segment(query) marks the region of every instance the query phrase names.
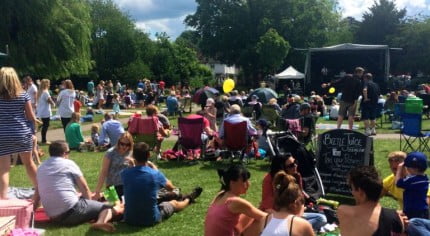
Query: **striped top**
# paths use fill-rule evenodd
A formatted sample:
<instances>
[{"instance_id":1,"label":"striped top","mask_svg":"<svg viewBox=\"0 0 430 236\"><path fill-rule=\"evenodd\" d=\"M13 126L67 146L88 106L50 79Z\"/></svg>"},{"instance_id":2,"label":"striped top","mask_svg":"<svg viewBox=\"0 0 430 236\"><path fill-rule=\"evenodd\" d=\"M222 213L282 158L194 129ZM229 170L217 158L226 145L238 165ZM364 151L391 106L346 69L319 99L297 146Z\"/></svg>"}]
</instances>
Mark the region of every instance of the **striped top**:
<instances>
[{"instance_id":1,"label":"striped top","mask_svg":"<svg viewBox=\"0 0 430 236\"><path fill-rule=\"evenodd\" d=\"M25 91L17 97L9 100L0 98L0 156L9 155L15 153L23 152L32 150L32 135L30 127L27 124L27 119L25 115L25 104L30 101L30 97Z\"/></svg>"}]
</instances>

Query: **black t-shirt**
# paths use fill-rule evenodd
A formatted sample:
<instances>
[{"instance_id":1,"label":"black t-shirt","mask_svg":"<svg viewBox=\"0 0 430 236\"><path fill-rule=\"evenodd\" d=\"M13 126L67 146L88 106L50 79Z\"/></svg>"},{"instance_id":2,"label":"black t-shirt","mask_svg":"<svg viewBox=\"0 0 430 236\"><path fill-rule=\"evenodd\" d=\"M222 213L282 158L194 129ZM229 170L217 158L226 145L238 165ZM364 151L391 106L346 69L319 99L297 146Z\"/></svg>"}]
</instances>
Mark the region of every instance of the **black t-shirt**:
<instances>
[{"instance_id":1,"label":"black t-shirt","mask_svg":"<svg viewBox=\"0 0 430 236\"><path fill-rule=\"evenodd\" d=\"M355 77L349 78L351 77L345 77L339 80L332 83L332 85L336 86L340 86L341 88L342 95L341 100L345 102L352 103L356 101L354 100L357 100L361 93L362 89L362 85L360 79L354 76Z\"/></svg>"},{"instance_id":2,"label":"black t-shirt","mask_svg":"<svg viewBox=\"0 0 430 236\"><path fill-rule=\"evenodd\" d=\"M367 81L366 83L365 81L363 88L367 88L367 96L370 101L369 102L373 104L377 104L378 102L379 97L380 93L380 90L378 85L372 81Z\"/></svg>"}]
</instances>

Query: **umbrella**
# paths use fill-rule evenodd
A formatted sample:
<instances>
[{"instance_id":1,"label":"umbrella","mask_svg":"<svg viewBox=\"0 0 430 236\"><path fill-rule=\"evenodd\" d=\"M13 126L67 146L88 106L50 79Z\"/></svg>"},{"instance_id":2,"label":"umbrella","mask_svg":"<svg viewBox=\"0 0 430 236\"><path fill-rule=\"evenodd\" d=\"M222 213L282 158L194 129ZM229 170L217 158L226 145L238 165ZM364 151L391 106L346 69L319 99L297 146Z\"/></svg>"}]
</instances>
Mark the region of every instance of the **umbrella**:
<instances>
[{"instance_id":1,"label":"umbrella","mask_svg":"<svg viewBox=\"0 0 430 236\"><path fill-rule=\"evenodd\" d=\"M207 98L213 98L215 94L219 94L219 92L217 89L210 87L206 86L206 87L200 89L196 91L192 98L192 101L198 104L203 104L206 102Z\"/></svg>"},{"instance_id":2,"label":"umbrella","mask_svg":"<svg viewBox=\"0 0 430 236\"><path fill-rule=\"evenodd\" d=\"M250 94L249 94L248 98L250 98L254 95L258 96L260 102L262 103L266 103L272 98L278 98L278 97L277 93L273 90L269 88L259 88L255 90Z\"/></svg>"}]
</instances>

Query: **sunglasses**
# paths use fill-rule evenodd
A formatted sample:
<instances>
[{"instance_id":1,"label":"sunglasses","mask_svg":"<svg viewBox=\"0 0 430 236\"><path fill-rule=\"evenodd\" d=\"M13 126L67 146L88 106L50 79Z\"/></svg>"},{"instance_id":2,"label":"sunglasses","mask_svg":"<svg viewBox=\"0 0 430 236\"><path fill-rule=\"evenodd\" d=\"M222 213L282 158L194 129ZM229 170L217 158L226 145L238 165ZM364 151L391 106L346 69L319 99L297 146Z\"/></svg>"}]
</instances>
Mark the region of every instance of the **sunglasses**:
<instances>
[{"instance_id":1,"label":"sunglasses","mask_svg":"<svg viewBox=\"0 0 430 236\"><path fill-rule=\"evenodd\" d=\"M119 142L119 145L129 147L132 145L129 143Z\"/></svg>"},{"instance_id":2,"label":"sunglasses","mask_svg":"<svg viewBox=\"0 0 430 236\"><path fill-rule=\"evenodd\" d=\"M398 158L400 157L394 158L396 157L392 158L389 158L388 161L391 162L402 162L405 160L402 158Z\"/></svg>"},{"instance_id":3,"label":"sunglasses","mask_svg":"<svg viewBox=\"0 0 430 236\"><path fill-rule=\"evenodd\" d=\"M70 154L71 151L69 150L67 151L65 151L64 154Z\"/></svg>"},{"instance_id":4,"label":"sunglasses","mask_svg":"<svg viewBox=\"0 0 430 236\"><path fill-rule=\"evenodd\" d=\"M289 168L287 169L293 168L297 166L297 161L295 160L294 162L285 166L287 168Z\"/></svg>"}]
</instances>

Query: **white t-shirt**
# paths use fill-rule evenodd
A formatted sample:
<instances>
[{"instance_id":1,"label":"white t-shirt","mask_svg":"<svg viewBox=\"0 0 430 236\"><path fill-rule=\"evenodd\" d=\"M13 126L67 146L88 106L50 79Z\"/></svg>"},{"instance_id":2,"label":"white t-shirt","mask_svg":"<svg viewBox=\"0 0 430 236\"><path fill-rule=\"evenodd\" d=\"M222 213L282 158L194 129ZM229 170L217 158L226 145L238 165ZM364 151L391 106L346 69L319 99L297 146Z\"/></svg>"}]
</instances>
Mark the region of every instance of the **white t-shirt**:
<instances>
[{"instance_id":1,"label":"white t-shirt","mask_svg":"<svg viewBox=\"0 0 430 236\"><path fill-rule=\"evenodd\" d=\"M58 108L58 112L57 112L59 116L65 118L69 118L71 117L73 112L74 112L74 107L73 105L76 94L74 90L66 89L60 92L57 98Z\"/></svg>"},{"instance_id":2,"label":"white t-shirt","mask_svg":"<svg viewBox=\"0 0 430 236\"><path fill-rule=\"evenodd\" d=\"M49 92L47 91L43 91L38 100L38 103L36 111L36 116L39 118L49 118L52 114L51 110L51 106L48 100L50 97Z\"/></svg>"},{"instance_id":3,"label":"white t-shirt","mask_svg":"<svg viewBox=\"0 0 430 236\"><path fill-rule=\"evenodd\" d=\"M51 157L43 162L41 166L38 168L37 177L38 186L42 204L48 216L53 217L58 216L70 209L78 202L79 198L75 187L76 179L80 178L83 174L80 169L74 161L60 157Z\"/></svg>"},{"instance_id":4,"label":"white t-shirt","mask_svg":"<svg viewBox=\"0 0 430 236\"><path fill-rule=\"evenodd\" d=\"M338 118L339 110L339 105L332 105L330 109L329 117L333 119L337 119Z\"/></svg>"},{"instance_id":5,"label":"white t-shirt","mask_svg":"<svg viewBox=\"0 0 430 236\"><path fill-rule=\"evenodd\" d=\"M30 98L32 104L35 104L36 98L37 94L36 96L38 90L37 86L33 83L32 85L28 87L27 92L29 94Z\"/></svg>"}]
</instances>

